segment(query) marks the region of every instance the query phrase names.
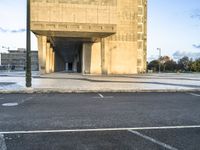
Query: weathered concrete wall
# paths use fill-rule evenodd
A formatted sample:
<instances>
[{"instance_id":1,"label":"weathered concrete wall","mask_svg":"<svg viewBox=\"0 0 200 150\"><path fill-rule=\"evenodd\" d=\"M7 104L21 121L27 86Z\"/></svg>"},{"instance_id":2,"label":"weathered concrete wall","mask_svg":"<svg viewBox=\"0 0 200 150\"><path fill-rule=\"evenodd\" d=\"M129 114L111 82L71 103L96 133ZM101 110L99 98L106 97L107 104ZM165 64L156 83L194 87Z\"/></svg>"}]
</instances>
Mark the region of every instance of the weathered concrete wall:
<instances>
[{"instance_id":1,"label":"weathered concrete wall","mask_svg":"<svg viewBox=\"0 0 200 150\"><path fill-rule=\"evenodd\" d=\"M116 0L104 0L106 1L98 0L95 1L91 0L76 0L78 1L70 0L31 0L31 5L32 13L31 15L32 21L43 22L65 22L80 23L101 24L116 24L117 17L116 12Z\"/></svg>"},{"instance_id":2,"label":"weathered concrete wall","mask_svg":"<svg viewBox=\"0 0 200 150\"><path fill-rule=\"evenodd\" d=\"M117 6L118 10L117 33L114 35L105 39L106 41L105 51L106 51L106 58L107 69L109 74L132 74L136 73L145 72L146 68L146 23L145 25L146 17L146 7L145 9L146 0L118 0L118 4Z\"/></svg>"},{"instance_id":3,"label":"weathered concrete wall","mask_svg":"<svg viewBox=\"0 0 200 150\"><path fill-rule=\"evenodd\" d=\"M96 37L108 35L115 33L116 27L117 17L117 13L116 0L110 0L106 1L98 0L93 1L93 0L53 0L31 0L31 28L34 33L39 34L44 34L47 36L61 36L66 37L64 36L74 37L78 36L79 37L92 37L90 36Z\"/></svg>"}]
</instances>

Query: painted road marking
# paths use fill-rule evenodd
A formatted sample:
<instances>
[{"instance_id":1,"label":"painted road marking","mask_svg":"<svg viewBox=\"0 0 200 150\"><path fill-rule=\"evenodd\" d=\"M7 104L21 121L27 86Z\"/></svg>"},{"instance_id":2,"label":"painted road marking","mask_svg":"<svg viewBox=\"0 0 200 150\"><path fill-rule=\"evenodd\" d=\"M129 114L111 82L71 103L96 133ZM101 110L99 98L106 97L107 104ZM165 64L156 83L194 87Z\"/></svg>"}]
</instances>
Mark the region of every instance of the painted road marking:
<instances>
[{"instance_id":1,"label":"painted road marking","mask_svg":"<svg viewBox=\"0 0 200 150\"><path fill-rule=\"evenodd\" d=\"M178 149L171 146L160 141L153 138L140 133L136 131L128 130L130 132L145 139L154 143L163 147L164 148L168 149L169 150L178 150Z\"/></svg>"},{"instance_id":2,"label":"painted road marking","mask_svg":"<svg viewBox=\"0 0 200 150\"><path fill-rule=\"evenodd\" d=\"M99 93L98 92L98 97L94 97L92 98L101 99L111 99L115 97L111 96L104 96L103 94Z\"/></svg>"},{"instance_id":3,"label":"painted road marking","mask_svg":"<svg viewBox=\"0 0 200 150\"><path fill-rule=\"evenodd\" d=\"M15 102L14 102L12 103L6 103L2 104L2 106L7 107L11 107L18 106L20 104Z\"/></svg>"},{"instance_id":4,"label":"painted road marking","mask_svg":"<svg viewBox=\"0 0 200 150\"><path fill-rule=\"evenodd\" d=\"M195 96L200 97L200 95L199 94L191 93L187 93L193 96Z\"/></svg>"},{"instance_id":5,"label":"painted road marking","mask_svg":"<svg viewBox=\"0 0 200 150\"><path fill-rule=\"evenodd\" d=\"M19 102L14 102L6 103L2 104L2 106L7 107L12 107L17 106L23 103L32 99L34 97L29 97L25 99L22 99L22 101L18 103Z\"/></svg>"},{"instance_id":6,"label":"painted road marking","mask_svg":"<svg viewBox=\"0 0 200 150\"><path fill-rule=\"evenodd\" d=\"M101 98L105 98L104 97L102 94L98 93L98 94Z\"/></svg>"},{"instance_id":7,"label":"painted road marking","mask_svg":"<svg viewBox=\"0 0 200 150\"><path fill-rule=\"evenodd\" d=\"M7 147L5 142L4 135L2 134L0 134L0 150L7 150Z\"/></svg>"},{"instance_id":8,"label":"painted road marking","mask_svg":"<svg viewBox=\"0 0 200 150\"><path fill-rule=\"evenodd\" d=\"M0 134L26 134L47 133L62 133L67 132L65 133L70 132L95 132L112 131L120 131L135 130L135 131L138 130L157 130L174 129L185 129L196 128L200 128L200 125L195 125L191 126L171 126L155 127L142 127L126 128L107 128L91 129L75 129L59 130L41 130L19 131L10 131L0 132Z\"/></svg>"}]
</instances>

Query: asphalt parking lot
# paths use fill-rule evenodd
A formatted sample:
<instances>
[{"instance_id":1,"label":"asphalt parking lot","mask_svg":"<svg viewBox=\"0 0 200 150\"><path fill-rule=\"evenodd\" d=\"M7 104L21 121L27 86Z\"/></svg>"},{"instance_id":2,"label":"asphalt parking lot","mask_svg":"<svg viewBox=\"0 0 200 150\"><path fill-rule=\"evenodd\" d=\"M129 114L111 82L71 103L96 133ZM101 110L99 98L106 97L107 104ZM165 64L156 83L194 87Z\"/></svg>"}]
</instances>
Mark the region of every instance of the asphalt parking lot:
<instances>
[{"instance_id":1,"label":"asphalt parking lot","mask_svg":"<svg viewBox=\"0 0 200 150\"><path fill-rule=\"evenodd\" d=\"M117 150L160 150L164 149L175 150L200 150L200 93L196 92L191 92L187 93L98 93L76 94L0 94L0 149L5 150L32 150L44 149L53 150L57 149L62 150L70 149L81 150L108 150L112 149Z\"/></svg>"}]
</instances>

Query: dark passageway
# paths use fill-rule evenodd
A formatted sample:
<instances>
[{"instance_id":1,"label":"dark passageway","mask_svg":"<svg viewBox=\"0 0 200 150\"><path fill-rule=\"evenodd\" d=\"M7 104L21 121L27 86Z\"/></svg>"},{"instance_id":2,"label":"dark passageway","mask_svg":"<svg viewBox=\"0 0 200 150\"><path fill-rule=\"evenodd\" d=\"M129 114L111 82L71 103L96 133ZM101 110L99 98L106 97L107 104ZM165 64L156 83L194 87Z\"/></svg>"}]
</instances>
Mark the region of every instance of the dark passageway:
<instances>
[{"instance_id":1,"label":"dark passageway","mask_svg":"<svg viewBox=\"0 0 200 150\"><path fill-rule=\"evenodd\" d=\"M58 59L56 61L56 71L64 71L68 72L81 73L82 71L82 55L83 43L87 42L91 42L91 39L73 38L56 37L52 38L51 36L50 41L52 44L53 42L53 45L57 55L58 55ZM61 61L62 59L62 63ZM59 59L61 60L58 60Z\"/></svg>"}]
</instances>

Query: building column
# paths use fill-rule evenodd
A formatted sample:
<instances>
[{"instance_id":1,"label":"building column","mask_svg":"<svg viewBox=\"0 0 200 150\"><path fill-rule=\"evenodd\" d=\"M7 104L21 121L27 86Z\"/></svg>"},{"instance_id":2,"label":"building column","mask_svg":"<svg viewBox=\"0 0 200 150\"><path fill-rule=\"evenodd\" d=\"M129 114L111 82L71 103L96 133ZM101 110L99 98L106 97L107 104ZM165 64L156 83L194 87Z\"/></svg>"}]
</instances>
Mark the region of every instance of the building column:
<instances>
[{"instance_id":1,"label":"building column","mask_svg":"<svg viewBox=\"0 0 200 150\"><path fill-rule=\"evenodd\" d=\"M53 71L53 48L50 47L50 73L54 72Z\"/></svg>"},{"instance_id":2,"label":"building column","mask_svg":"<svg viewBox=\"0 0 200 150\"><path fill-rule=\"evenodd\" d=\"M77 72L77 56L76 56L73 61L73 69L72 67L73 72Z\"/></svg>"},{"instance_id":3,"label":"building column","mask_svg":"<svg viewBox=\"0 0 200 150\"><path fill-rule=\"evenodd\" d=\"M46 66L46 48L47 38L48 37L44 36L37 35L38 43L38 54L39 66L39 70L41 74L45 74L46 72L46 68L45 70Z\"/></svg>"},{"instance_id":4,"label":"building column","mask_svg":"<svg viewBox=\"0 0 200 150\"><path fill-rule=\"evenodd\" d=\"M85 43L83 44L82 57L82 73L85 74L90 74L91 64L91 53L92 43Z\"/></svg>"},{"instance_id":5,"label":"building column","mask_svg":"<svg viewBox=\"0 0 200 150\"><path fill-rule=\"evenodd\" d=\"M103 75L107 75L108 74L106 64L106 57L105 44L105 39L101 39L101 71Z\"/></svg>"},{"instance_id":6,"label":"building column","mask_svg":"<svg viewBox=\"0 0 200 150\"><path fill-rule=\"evenodd\" d=\"M45 44L47 45L46 56L46 73L50 73L50 43Z\"/></svg>"},{"instance_id":7,"label":"building column","mask_svg":"<svg viewBox=\"0 0 200 150\"><path fill-rule=\"evenodd\" d=\"M55 51L53 51L53 63L52 68L52 72L55 72Z\"/></svg>"}]
</instances>

